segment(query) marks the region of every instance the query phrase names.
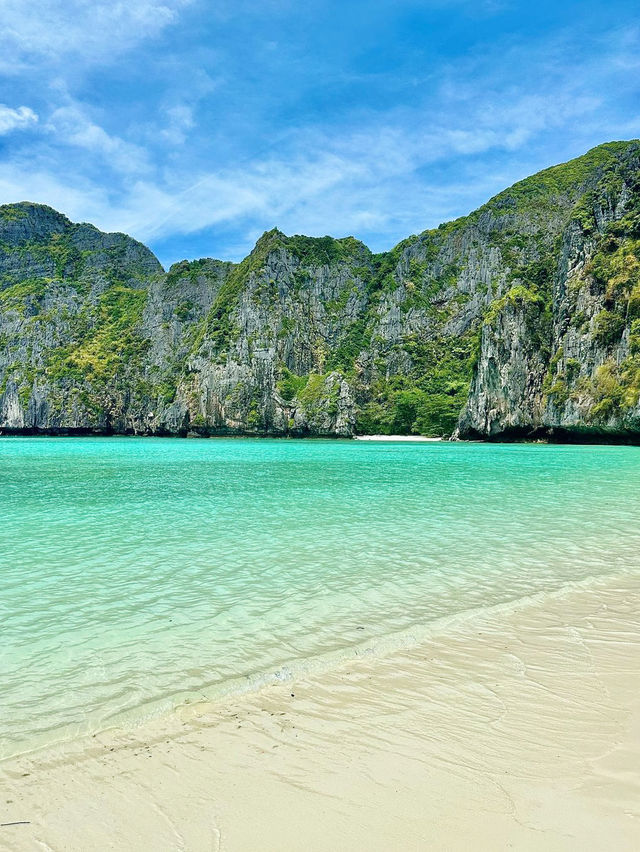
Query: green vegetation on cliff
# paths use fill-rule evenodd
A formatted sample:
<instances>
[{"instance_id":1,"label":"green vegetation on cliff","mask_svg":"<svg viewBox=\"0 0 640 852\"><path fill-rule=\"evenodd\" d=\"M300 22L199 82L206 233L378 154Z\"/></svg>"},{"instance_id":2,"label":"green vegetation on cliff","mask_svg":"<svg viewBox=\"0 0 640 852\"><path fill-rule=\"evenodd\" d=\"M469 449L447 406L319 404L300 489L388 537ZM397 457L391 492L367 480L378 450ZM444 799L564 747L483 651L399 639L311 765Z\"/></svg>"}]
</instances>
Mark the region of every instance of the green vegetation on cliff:
<instances>
[{"instance_id":1,"label":"green vegetation on cliff","mask_svg":"<svg viewBox=\"0 0 640 852\"><path fill-rule=\"evenodd\" d=\"M405 374L398 374L388 379L381 377L371 387L369 400L361 407L356 423L358 432L365 434L418 434L435 437L451 435L456 425L460 411L466 400L472 373L474 353L477 346L477 329L471 329L456 339L442 339L424 340L414 336L406 341L406 350L411 359L411 369Z\"/></svg>"},{"instance_id":2,"label":"green vegetation on cliff","mask_svg":"<svg viewBox=\"0 0 640 852\"><path fill-rule=\"evenodd\" d=\"M149 345L149 340L142 337L138 329L147 296L146 292L115 285L101 294L96 305L89 307L75 317L72 326L73 341L50 352L46 369L47 374L53 379L80 383L86 380L92 387L97 383L103 384L114 378L139 369Z\"/></svg>"},{"instance_id":3,"label":"green vegetation on cliff","mask_svg":"<svg viewBox=\"0 0 640 852\"><path fill-rule=\"evenodd\" d=\"M607 143L572 161L545 170L501 192L474 213L402 241L391 251L375 254L355 238L288 236L276 229L266 232L239 265L205 258L177 263L165 274L145 247L121 234L102 234L90 225L76 225L49 208L28 203L0 206L0 428L108 428L116 431L283 434L349 435L357 432L449 435L458 427L462 435L519 435L557 428L630 435L640 430L640 144Z\"/></svg>"}]
</instances>

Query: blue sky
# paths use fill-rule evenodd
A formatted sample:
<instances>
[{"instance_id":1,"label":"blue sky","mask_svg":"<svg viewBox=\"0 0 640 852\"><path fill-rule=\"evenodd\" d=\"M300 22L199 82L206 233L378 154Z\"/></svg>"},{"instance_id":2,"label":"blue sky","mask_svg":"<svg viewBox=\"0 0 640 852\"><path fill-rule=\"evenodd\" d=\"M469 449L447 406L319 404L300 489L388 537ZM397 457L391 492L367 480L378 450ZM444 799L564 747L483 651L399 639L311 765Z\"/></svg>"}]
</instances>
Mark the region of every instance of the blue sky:
<instances>
[{"instance_id":1,"label":"blue sky","mask_svg":"<svg viewBox=\"0 0 640 852\"><path fill-rule=\"evenodd\" d=\"M425 0L308 0L304 3L287 0L126 0L3 0L0 10L0 203L28 199L52 205L76 221L89 221L106 230L123 230L150 245L165 266L182 258L210 256L239 260L263 231L275 226L288 233L356 235L377 252L391 247L402 238L472 210L509 184L546 166L572 158L603 141L640 137L640 11L637 0L511 2L507 0Z\"/></svg>"}]
</instances>

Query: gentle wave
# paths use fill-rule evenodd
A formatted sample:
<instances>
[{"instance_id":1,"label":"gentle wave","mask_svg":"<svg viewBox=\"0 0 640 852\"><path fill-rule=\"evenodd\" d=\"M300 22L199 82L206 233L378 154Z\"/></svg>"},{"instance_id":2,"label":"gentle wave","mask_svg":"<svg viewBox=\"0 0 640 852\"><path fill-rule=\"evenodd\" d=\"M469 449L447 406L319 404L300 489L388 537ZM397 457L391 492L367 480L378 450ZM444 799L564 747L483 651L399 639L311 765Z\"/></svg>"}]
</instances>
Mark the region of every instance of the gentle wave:
<instances>
[{"instance_id":1,"label":"gentle wave","mask_svg":"<svg viewBox=\"0 0 640 852\"><path fill-rule=\"evenodd\" d=\"M186 701L211 700L328 668L359 655L384 653L422 639L437 625L497 606L509 606L602 577L638 570L640 454L635 448L368 443L234 440L189 442L134 439L0 439L0 471L6 495L0 531L0 578L3 633L2 666L4 748L7 755L113 725L134 724Z\"/></svg>"}]
</instances>

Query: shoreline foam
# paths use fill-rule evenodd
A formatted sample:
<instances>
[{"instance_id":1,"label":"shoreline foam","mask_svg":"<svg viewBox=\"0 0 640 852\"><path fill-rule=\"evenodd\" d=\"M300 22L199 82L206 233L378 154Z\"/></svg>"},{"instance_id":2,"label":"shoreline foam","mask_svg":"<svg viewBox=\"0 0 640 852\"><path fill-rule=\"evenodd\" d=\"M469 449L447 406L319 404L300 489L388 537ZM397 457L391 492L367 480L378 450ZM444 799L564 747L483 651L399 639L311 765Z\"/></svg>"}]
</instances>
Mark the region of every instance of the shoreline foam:
<instances>
[{"instance_id":1,"label":"shoreline foam","mask_svg":"<svg viewBox=\"0 0 640 852\"><path fill-rule=\"evenodd\" d=\"M450 621L411 648L399 648L382 657L363 656L329 672L317 673L221 703L188 706L133 731L112 731L3 763L2 822L27 820L29 824L1 828L0 841L9 849L225 849L499 849L634 849L640 844L640 637L636 628L640 601L640 578L633 574L580 583L547 596Z\"/></svg>"}]
</instances>

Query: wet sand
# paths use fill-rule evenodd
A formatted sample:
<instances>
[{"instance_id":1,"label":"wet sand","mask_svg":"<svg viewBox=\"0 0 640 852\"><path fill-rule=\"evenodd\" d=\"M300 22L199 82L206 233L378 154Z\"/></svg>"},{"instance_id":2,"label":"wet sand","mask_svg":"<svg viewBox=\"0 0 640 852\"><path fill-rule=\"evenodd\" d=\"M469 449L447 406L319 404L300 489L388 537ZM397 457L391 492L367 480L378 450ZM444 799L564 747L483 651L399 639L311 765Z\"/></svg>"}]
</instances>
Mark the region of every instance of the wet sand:
<instances>
[{"instance_id":1,"label":"wet sand","mask_svg":"<svg viewBox=\"0 0 640 852\"><path fill-rule=\"evenodd\" d=\"M194 705L132 731L113 731L1 764L1 822L29 822L0 828L0 848L11 850L279 850L568 850L637 850L640 846L640 577L598 582L508 608L472 614L434 628L429 640L381 658L363 657L330 673L272 687L219 705Z\"/></svg>"}]
</instances>

